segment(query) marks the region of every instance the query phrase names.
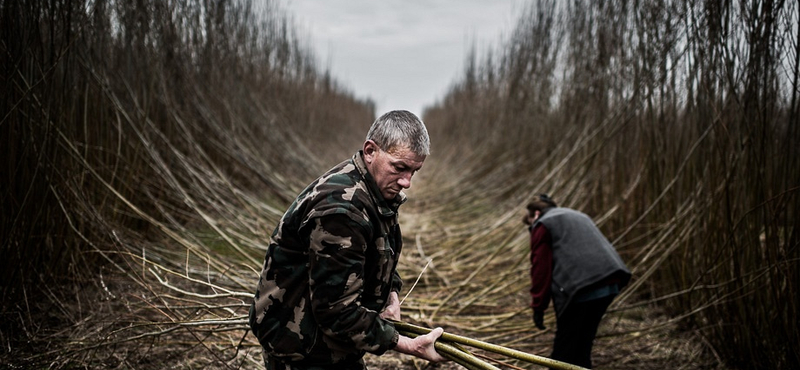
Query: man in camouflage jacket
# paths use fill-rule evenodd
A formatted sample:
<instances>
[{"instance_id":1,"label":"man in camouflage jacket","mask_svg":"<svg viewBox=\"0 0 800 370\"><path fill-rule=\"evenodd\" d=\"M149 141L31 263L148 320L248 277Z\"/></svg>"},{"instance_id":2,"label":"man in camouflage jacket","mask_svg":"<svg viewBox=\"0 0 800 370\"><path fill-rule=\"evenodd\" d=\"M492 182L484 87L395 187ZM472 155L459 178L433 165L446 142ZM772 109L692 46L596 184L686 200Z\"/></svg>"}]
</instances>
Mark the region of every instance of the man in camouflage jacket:
<instances>
[{"instance_id":1,"label":"man in camouflage jacket","mask_svg":"<svg viewBox=\"0 0 800 370\"><path fill-rule=\"evenodd\" d=\"M264 349L267 369L364 369L363 355L367 352L379 355L391 349L435 361L443 361L433 348L433 342L442 333L439 327L429 335L411 339L400 335L388 319L400 320L398 294L403 283L395 270L402 247L402 241L397 214L398 208L407 198L401 190L410 187L411 176L420 168L429 151L429 140L424 125L417 117L407 111L393 111L384 115L373 123L362 149L351 158L341 163L313 182L299 195L283 216L272 235L250 313L250 326Z\"/></svg>"}]
</instances>

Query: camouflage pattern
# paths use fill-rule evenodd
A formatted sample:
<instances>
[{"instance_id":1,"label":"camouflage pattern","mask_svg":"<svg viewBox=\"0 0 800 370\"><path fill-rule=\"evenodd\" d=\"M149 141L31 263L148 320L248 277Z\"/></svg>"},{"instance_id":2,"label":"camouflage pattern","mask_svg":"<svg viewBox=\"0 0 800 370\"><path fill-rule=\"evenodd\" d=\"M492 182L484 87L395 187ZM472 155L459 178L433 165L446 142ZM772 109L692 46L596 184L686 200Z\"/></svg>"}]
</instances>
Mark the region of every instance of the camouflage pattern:
<instances>
[{"instance_id":1,"label":"camouflage pattern","mask_svg":"<svg viewBox=\"0 0 800 370\"><path fill-rule=\"evenodd\" d=\"M350 159L341 163L309 185L297 198L283 216L272 235L250 313L250 326L265 350L265 357L291 364L291 369L340 364L335 368L359 362L365 352L381 354L397 345L398 335L393 324L379 317L391 291L399 291L402 283L395 269L402 246L400 229L397 220L397 209L407 199L402 192L391 203L384 200L374 180L367 170L360 151Z\"/></svg>"}]
</instances>

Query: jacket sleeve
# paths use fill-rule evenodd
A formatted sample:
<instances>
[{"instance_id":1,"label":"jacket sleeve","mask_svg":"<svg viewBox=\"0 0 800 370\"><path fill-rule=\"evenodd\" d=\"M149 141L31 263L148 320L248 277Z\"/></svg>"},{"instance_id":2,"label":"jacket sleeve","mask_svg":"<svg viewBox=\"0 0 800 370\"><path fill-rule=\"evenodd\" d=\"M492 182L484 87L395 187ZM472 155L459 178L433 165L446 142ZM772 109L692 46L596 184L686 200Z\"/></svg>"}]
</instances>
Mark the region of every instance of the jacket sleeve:
<instances>
[{"instance_id":1,"label":"jacket sleeve","mask_svg":"<svg viewBox=\"0 0 800 370\"><path fill-rule=\"evenodd\" d=\"M530 246L531 250L530 257L530 272L531 286L530 290L531 298L531 308L542 311L548 308L551 296L552 267L553 259L551 243L551 239L548 231L544 225L540 223L531 231Z\"/></svg>"},{"instance_id":2,"label":"jacket sleeve","mask_svg":"<svg viewBox=\"0 0 800 370\"><path fill-rule=\"evenodd\" d=\"M391 291L397 292L399 294L401 290L403 285L403 281L396 269L393 273L392 278Z\"/></svg>"},{"instance_id":3,"label":"jacket sleeve","mask_svg":"<svg viewBox=\"0 0 800 370\"><path fill-rule=\"evenodd\" d=\"M379 317L379 312L367 308L360 304L364 285L364 267L368 236L364 227L347 216L338 214L315 218L310 235L309 274L312 311L325 335L332 337L339 342L351 344L355 349L381 354L397 345L398 335L393 324Z\"/></svg>"}]
</instances>

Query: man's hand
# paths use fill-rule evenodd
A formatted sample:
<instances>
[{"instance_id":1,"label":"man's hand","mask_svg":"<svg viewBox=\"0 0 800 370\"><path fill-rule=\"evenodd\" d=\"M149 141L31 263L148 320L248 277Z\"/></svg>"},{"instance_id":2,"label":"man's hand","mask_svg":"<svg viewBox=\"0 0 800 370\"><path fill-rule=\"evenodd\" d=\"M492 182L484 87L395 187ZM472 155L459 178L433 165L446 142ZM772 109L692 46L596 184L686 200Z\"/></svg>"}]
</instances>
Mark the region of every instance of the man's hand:
<instances>
[{"instance_id":1,"label":"man's hand","mask_svg":"<svg viewBox=\"0 0 800 370\"><path fill-rule=\"evenodd\" d=\"M411 355L434 362L442 362L448 360L437 353L434 347L435 342L442 334L444 330L440 327L433 329L429 334L422 335L413 339L402 335L400 335L397 345L394 349L399 352Z\"/></svg>"},{"instance_id":2,"label":"man's hand","mask_svg":"<svg viewBox=\"0 0 800 370\"><path fill-rule=\"evenodd\" d=\"M394 291L392 291L389 296L387 304L384 310L379 316L384 319L389 319L397 321L401 321L400 305L398 293Z\"/></svg>"},{"instance_id":3,"label":"man's hand","mask_svg":"<svg viewBox=\"0 0 800 370\"><path fill-rule=\"evenodd\" d=\"M533 321L536 327L542 330L546 329L543 322L544 320L544 311L540 310L534 310L533 313Z\"/></svg>"}]
</instances>

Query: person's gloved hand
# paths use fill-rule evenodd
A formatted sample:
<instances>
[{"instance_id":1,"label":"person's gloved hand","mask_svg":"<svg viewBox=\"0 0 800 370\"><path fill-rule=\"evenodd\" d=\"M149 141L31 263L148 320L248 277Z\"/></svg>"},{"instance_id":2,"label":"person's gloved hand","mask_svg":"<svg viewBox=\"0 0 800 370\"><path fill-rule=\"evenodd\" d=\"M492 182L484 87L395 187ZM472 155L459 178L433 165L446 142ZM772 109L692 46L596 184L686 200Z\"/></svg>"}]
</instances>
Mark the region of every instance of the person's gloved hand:
<instances>
[{"instance_id":1,"label":"person's gloved hand","mask_svg":"<svg viewBox=\"0 0 800 370\"><path fill-rule=\"evenodd\" d=\"M538 310L534 310L533 313L533 321L535 325L538 329L542 330L546 329L543 322L544 320L544 311Z\"/></svg>"}]
</instances>

